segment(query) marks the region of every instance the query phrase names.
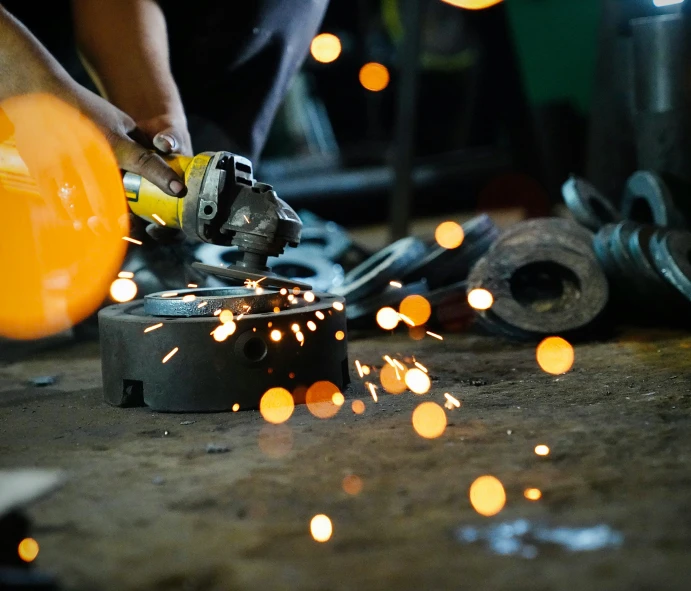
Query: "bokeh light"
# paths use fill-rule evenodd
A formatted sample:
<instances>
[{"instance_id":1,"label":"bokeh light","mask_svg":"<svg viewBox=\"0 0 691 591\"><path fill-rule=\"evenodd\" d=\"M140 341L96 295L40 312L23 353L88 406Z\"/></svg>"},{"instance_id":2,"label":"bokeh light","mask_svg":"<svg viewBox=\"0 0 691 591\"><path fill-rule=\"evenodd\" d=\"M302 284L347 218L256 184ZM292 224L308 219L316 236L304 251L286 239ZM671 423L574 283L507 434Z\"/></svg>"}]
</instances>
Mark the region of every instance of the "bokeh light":
<instances>
[{"instance_id":1,"label":"bokeh light","mask_svg":"<svg viewBox=\"0 0 691 591\"><path fill-rule=\"evenodd\" d=\"M334 61L340 56L342 49L341 42L337 36L329 33L321 33L312 40L310 47L310 52L315 60L322 63L330 63Z\"/></svg>"},{"instance_id":2,"label":"bokeh light","mask_svg":"<svg viewBox=\"0 0 691 591\"><path fill-rule=\"evenodd\" d=\"M435 239L440 246L447 249L454 249L459 247L462 243L464 239L464 232L461 225L452 221L447 221L438 225L435 231Z\"/></svg>"},{"instance_id":3,"label":"bokeh light","mask_svg":"<svg viewBox=\"0 0 691 591\"><path fill-rule=\"evenodd\" d=\"M352 496L356 496L362 491L363 487L363 482L361 478L353 474L351 474L344 477L342 484L343 491Z\"/></svg>"},{"instance_id":4,"label":"bokeh light","mask_svg":"<svg viewBox=\"0 0 691 591\"><path fill-rule=\"evenodd\" d=\"M375 92L383 90L388 86L390 79L390 75L388 69L382 64L374 62L370 62L362 66L359 75L360 82L365 89Z\"/></svg>"},{"instance_id":5,"label":"bokeh light","mask_svg":"<svg viewBox=\"0 0 691 591\"><path fill-rule=\"evenodd\" d=\"M261 451L267 456L276 459L286 456L292 450L293 444L293 434L292 430L288 425L282 424L272 424L270 425L264 425L261 429L258 438L258 445Z\"/></svg>"},{"instance_id":6,"label":"bokeh light","mask_svg":"<svg viewBox=\"0 0 691 591\"><path fill-rule=\"evenodd\" d=\"M128 234L128 213L120 171L109 145L95 125L73 108L50 95L34 94L9 98L0 104L2 135L0 141L0 195L6 227L0 245L0 273L8 284L0 293L0 335L16 339L33 339L48 336L70 328L96 311L108 294L113 277L118 275L128 243L121 239Z\"/></svg>"},{"instance_id":7,"label":"bokeh light","mask_svg":"<svg viewBox=\"0 0 691 591\"><path fill-rule=\"evenodd\" d=\"M435 402L424 402L417 406L412 415L412 422L415 432L423 438L432 439L440 437L445 431L447 424L446 414L443 408Z\"/></svg>"},{"instance_id":8,"label":"bokeh light","mask_svg":"<svg viewBox=\"0 0 691 591\"><path fill-rule=\"evenodd\" d=\"M382 368L379 376L381 385L385 391L391 394L402 394L407 388L405 377L407 371L402 371L387 363Z\"/></svg>"},{"instance_id":9,"label":"bokeh light","mask_svg":"<svg viewBox=\"0 0 691 591\"><path fill-rule=\"evenodd\" d=\"M113 300L120 303L128 302L134 299L137 293L137 285L131 278L118 278L111 283L110 290L110 295Z\"/></svg>"},{"instance_id":10,"label":"bokeh light","mask_svg":"<svg viewBox=\"0 0 691 591\"><path fill-rule=\"evenodd\" d=\"M506 494L502 483L495 477L489 475L485 475L476 479L471 486L469 492L470 503L477 513L484 516L493 516L500 512L503 508L506 502Z\"/></svg>"},{"instance_id":11,"label":"bokeh light","mask_svg":"<svg viewBox=\"0 0 691 591\"><path fill-rule=\"evenodd\" d=\"M365 403L361 400L354 400L352 403L351 407L354 413L357 414L363 414L365 411Z\"/></svg>"},{"instance_id":12,"label":"bokeh light","mask_svg":"<svg viewBox=\"0 0 691 591\"><path fill-rule=\"evenodd\" d=\"M270 332L270 337L272 341L277 342L281 340L282 336L282 335L281 331L275 329Z\"/></svg>"},{"instance_id":13,"label":"bokeh light","mask_svg":"<svg viewBox=\"0 0 691 591\"><path fill-rule=\"evenodd\" d=\"M231 321L220 325L214 330L213 335L214 340L218 342L222 342L226 340L230 335L234 334L237 326L235 322Z\"/></svg>"},{"instance_id":14,"label":"bokeh light","mask_svg":"<svg viewBox=\"0 0 691 591\"><path fill-rule=\"evenodd\" d=\"M336 332L335 335L336 340L340 341L344 339L345 338L345 334L344 331L340 331L340 330Z\"/></svg>"},{"instance_id":15,"label":"bokeh light","mask_svg":"<svg viewBox=\"0 0 691 591\"><path fill-rule=\"evenodd\" d=\"M232 411L235 412L236 412L240 409L240 405L238 403L234 403L232 407Z\"/></svg>"},{"instance_id":16,"label":"bokeh light","mask_svg":"<svg viewBox=\"0 0 691 591\"><path fill-rule=\"evenodd\" d=\"M392 330L396 328L399 324L400 318L397 312L393 308L389 307L385 307L380 309L377 313L376 318L377 323L382 329L387 330Z\"/></svg>"},{"instance_id":17,"label":"bokeh light","mask_svg":"<svg viewBox=\"0 0 691 591\"><path fill-rule=\"evenodd\" d=\"M476 310L488 310L493 304L493 296L487 289L477 288L469 291L467 298L469 305Z\"/></svg>"},{"instance_id":18,"label":"bokeh light","mask_svg":"<svg viewBox=\"0 0 691 591\"><path fill-rule=\"evenodd\" d=\"M527 488L524 492L524 497L529 500L534 501L535 501L539 500L542 496L542 494L540 490L536 488Z\"/></svg>"},{"instance_id":19,"label":"bokeh light","mask_svg":"<svg viewBox=\"0 0 691 591\"><path fill-rule=\"evenodd\" d=\"M263 417L268 423L279 424L288 420L294 411L294 401L291 393L283 388L275 387L266 391L261 398L259 408Z\"/></svg>"},{"instance_id":20,"label":"bokeh light","mask_svg":"<svg viewBox=\"0 0 691 591\"><path fill-rule=\"evenodd\" d=\"M412 340L419 341L424 339L426 335L426 330L424 326L414 326L409 328L409 336Z\"/></svg>"},{"instance_id":21,"label":"bokeh light","mask_svg":"<svg viewBox=\"0 0 691 591\"><path fill-rule=\"evenodd\" d=\"M405 385L414 393L420 395L427 393L432 385L428 374L417 368L412 368L405 373Z\"/></svg>"},{"instance_id":22,"label":"bokeh light","mask_svg":"<svg viewBox=\"0 0 691 591\"><path fill-rule=\"evenodd\" d=\"M545 456L549 455L550 451L550 448L546 445L542 444L538 444L534 449L535 454L541 456Z\"/></svg>"},{"instance_id":23,"label":"bokeh light","mask_svg":"<svg viewBox=\"0 0 691 591\"><path fill-rule=\"evenodd\" d=\"M574 350L570 343L560 337L547 337L538 346L536 350L536 356L537 362L541 369L547 373L555 375L563 374L570 370L573 365L575 356Z\"/></svg>"},{"instance_id":24,"label":"bokeh light","mask_svg":"<svg viewBox=\"0 0 691 591\"><path fill-rule=\"evenodd\" d=\"M21 540L18 546L18 554L21 560L25 562L31 562L35 560L39 553L39 545L35 539L31 538L25 538Z\"/></svg>"},{"instance_id":25,"label":"bokeh light","mask_svg":"<svg viewBox=\"0 0 691 591\"><path fill-rule=\"evenodd\" d=\"M219 319L221 323L227 323L232 321L234 317L234 316L231 310L225 309L223 310L222 310L219 316Z\"/></svg>"},{"instance_id":26,"label":"bokeh light","mask_svg":"<svg viewBox=\"0 0 691 591\"><path fill-rule=\"evenodd\" d=\"M491 7L498 4L502 2L502 0L441 0L444 2L464 9L473 10L479 10Z\"/></svg>"},{"instance_id":27,"label":"bokeh light","mask_svg":"<svg viewBox=\"0 0 691 591\"><path fill-rule=\"evenodd\" d=\"M305 402L309 411L318 418L325 419L333 417L338 411L340 407L334 403L334 395L340 392L339 388L334 384L328 381L318 381L311 385L307 390L305 397Z\"/></svg>"},{"instance_id":28,"label":"bokeh light","mask_svg":"<svg viewBox=\"0 0 691 591\"><path fill-rule=\"evenodd\" d=\"M332 522L327 515L320 514L313 517L310 524L310 531L315 541L320 542L326 542L331 538L333 530Z\"/></svg>"},{"instance_id":29,"label":"bokeh light","mask_svg":"<svg viewBox=\"0 0 691 591\"><path fill-rule=\"evenodd\" d=\"M344 396L341 392L337 392L332 395L332 401L335 405L340 407L344 404L345 400Z\"/></svg>"},{"instance_id":30,"label":"bokeh light","mask_svg":"<svg viewBox=\"0 0 691 591\"><path fill-rule=\"evenodd\" d=\"M432 309L430 304L427 299L420 295L414 294L416 295L409 295L403 299L399 307L400 314L408 318L413 322L415 326L423 326L430 318Z\"/></svg>"}]
</instances>

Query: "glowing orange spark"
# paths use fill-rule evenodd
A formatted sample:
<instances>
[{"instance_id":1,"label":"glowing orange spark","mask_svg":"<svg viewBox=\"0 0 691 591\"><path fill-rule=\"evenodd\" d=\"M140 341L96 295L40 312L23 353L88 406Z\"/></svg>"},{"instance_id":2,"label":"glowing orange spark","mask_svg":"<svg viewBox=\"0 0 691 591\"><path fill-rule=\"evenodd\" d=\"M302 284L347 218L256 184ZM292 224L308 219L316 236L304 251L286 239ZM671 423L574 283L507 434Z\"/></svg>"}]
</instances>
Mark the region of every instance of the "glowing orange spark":
<instances>
[{"instance_id":1,"label":"glowing orange spark","mask_svg":"<svg viewBox=\"0 0 691 591\"><path fill-rule=\"evenodd\" d=\"M232 409L233 412L237 412L240 408L240 405L238 403L234 403L236 404L233 404Z\"/></svg>"},{"instance_id":2,"label":"glowing orange spark","mask_svg":"<svg viewBox=\"0 0 691 591\"><path fill-rule=\"evenodd\" d=\"M130 301L136 296L138 289L136 284L132 279L126 278L118 278L113 281L110 287L110 296L114 301L122 303Z\"/></svg>"},{"instance_id":3,"label":"glowing orange spark","mask_svg":"<svg viewBox=\"0 0 691 591\"><path fill-rule=\"evenodd\" d=\"M274 307L273 310L274 313L278 313L280 312L280 308L278 307Z\"/></svg>"},{"instance_id":4,"label":"glowing orange spark","mask_svg":"<svg viewBox=\"0 0 691 591\"><path fill-rule=\"evenodd\" d=\"M303 294L303 299L304 297L305 301L310 302L310 303L315 301L315 296L313 292L308 291Z\"/></svg>"},{"instance_id":5,"label":"glowing orange spark","mask_svg":"<svg viewBox=\"0 0 691 591\"><path fill-rule=\"evenodd\" d=\"M418 368L412 368L405 373L405 382L408 388L414 393L419 395L427 393L430 389L431 383L429 376Z\"/></svg>"},{"instance_id":6,"label":"glowing orange spark","mask_svg":"<svg viewBox=\"0 0 691 591\"><path fill-rule=\"evenodd\" d=\"M195 300L196 299L196 295L192 294L188 294L184 296L183 295L182 301L185 302L190 302Z\"/></svg>"},{"instance_id":7,"label":"glowing orange spark","mask_svg":"<svg viewBox=\"0 0 691 591\"><path fill-rule=\"evenodd\" d=\"M219 316L221 314L222 310L218 309L214 311L214 316Z\"/></svg>"},{"instance_id":8,"label":"glowing orange spark","mask_svg":"<svg viewBox=\"0 0 691 591\"><path fill-rule=\"evenodd\" d=\"M377 323L382 329L387 330L392 330L396 328L399 322L399 315L393 308L389 307L385 307L380 309L377 313L376 318Z\"/></svg>"},{"instance_id":9,"label":"glowing orange spark","mask_svg":"<svg viewBox=\"0 0 691 591\"><path fill-rule=\"evenodd\" d=\"M413 412L412 419L413 428L417 434L424 438L431 439L437 438L443 434L447 425L447 421L446 414L441 406L433 402L428 401L418 405Z\"/></svg>"},{"instance_id":10,"label":"glowing orange spark","mask_svg":"<svg viewBox=\"0 0 691 591\"><path fill-rule=\"evenodd\" d=\"M293 287L292 291L294 295L299 295L300 291L301 291L299 287L295 286L296 287Z\"/></svg>"},{"instance_id":11,"label":"glowing orange spark","mask_svg":"<svg viewBox=\"0 0 691 591\"><path fill-rule=\"evenodd\" d=\"M389 355L384 355L383 358L385 361L393 367L396 367L392 359Z\"/></svg>"},{"instance_id":12,"label":"glowing orange spark","mask_svg":"<svg viewBox=\"0 0 691 591\"><path fill-rule=\"evenodd\" d=\"M316 331L317 327L315 323L311 320L307 322L307 326L310 331Z\"/></svg>"},{"instance_id":13,"label":"glowing orange spark","mask_svg":"<svg viewBox=\"0 0 691 591\"><path fill-rule=\"evenodd\" d=\"M198 286L199 285L192 283L190 283L186 286L189 288L197 288Z\"/></svg>"},{"instance_id":14,"label":"glowing orange spark","mask_svg":"<svg viewBox=\"0 0 691 591\"><path fill-rule=\"evenodd\" d=\"M341 392L337 392L332 395L332 401L335 405L341 407L344 403L345 399L342 393Z\"/></svg>"},{"instance_id":15,"label":"glowing orange spark","mask_svg":"<svg viewBox=\"0 0 691 591\"><path fill-rule=\"evenodd\" d=\"M442 0L442 1L457 7L469 10L478 10L485 9L500 3L503 0Z\"/></svg>"},{"instance_id":16,"label":"glowing orange spark","mask_svg":"<svg viewBox=\"0 0 691 591\"><path fill-rule=\"evenodd\" d=\"M325 515L321 514L313 517L310 524L310 528L311 534L315 541L320 542L326 542L331 538L333 530L332 521Z\"/></svg>"},{"instance_id":17,"label":"glowing orange spark","mask_svg":"<svg viewBox=\"0 0 691 591\"><path fill-rule=\"evenodd\" d=\"M399 369L403 371L405 371L408 369L397 359L393 359L393 362L395 366Z\"/></svg>"},{"instance_id":18,"label":"glowing orange spark","mask_svg":"<svg viewBox=\"0 0 691 591\"><path fill-rule=\"evenodd\" d=\"M431 306L427 299L420 295L409 295L402 300L399 307L399 313L413 322L412 326L423 326L429 319L432 311ZM409 325L409 322L404 319Z\"/></svg>"},{"instance_id":19,"label":"glowing orange spark","mask_svg":"<svg viewBox=\"0 0 691 591\"><path fill-rule=\"evenodd\" d=\"M345 334L344 332L339 330L335 334L335 338L340 341L344 339L345 338Z\"/></svg>"},{"instance_id":20,"label":"glowing orange spark","mask_svg":"<svg viewBox=\"0 0 691 591\"><path fill-rule=\"evenodd\" d=\"M564 339L560 337L547 337L538 346L536 352L537 363L543 371L555 375L563 374L570 370L573 364L575 356L573 347Z\"/></svg>"},{"instance_id":21,"label":"glowing orange spark","mask_svg":"<svg viewBox=\"0 0 691 591\"><path fill-rule=\"evenodd\" d=\"M397 288L402 288L402 283L401 283L397 281L390 281L390 286Z\"/></svg>"},{"instance_id":22,"label":"glowing orange spark","mask_svg":"<svg viewBox=\"0 0 691 591\"><path fill-rule=\"evenodd\" d=\"M467 298L469 305L476 310L488 310L493 304L493 295L488 291L481 288L477 288L469 291Z\"/></svg>"},{"instance_id":23,"label":"glowing orange spark","mask_svg":"<svg viewBox=\"0 0 691 591\"><path fill-rule=\"evenodd\" d=\"M365 376L364 375L361 364L360 364L359 360L355 360L355 365L360 378L362 378Z\"/></svg>"},{"instance_id":24,"label":"glowing orange spark","mask_svg":"<svg viewBox=\"0 0 691 591\"><path fill-rule=\"evenodd\" d=\"M340 56L342 48L341 43L338 37L330 33L321 33L313 38L310 47L310 53L316 61L323 63L330 63L334 61Z\"/></svg>"},{"instance_id":25,"label":"glowing orange spark","mask_svg":"<svg viewBox=\"0 0 691 591\"><path fill-rule=\"evenodd\" d=\"M249 224L250 222L249 218L245 215L243 215L244 218L246 222L247 223Z\"/></svg>"},{"instance_id":26,"label":"glowing orange spark","mask_svg":"<svg viewBox=\"0 0 691 591\"><path fill-rule=\"evenodd\" d=\"M423 365L417 361L416 362L415 360L414 365L421 370L426 373L428 373L428 369Z\"/></svg>"},{"instance_id":27,"label":"glowing orange spark","mask_svg":"<svg viewBox=\"0 0 691 591\"><path fill-rule=\"evenodd\" d=\"M224 324L233 321L234 316L232 311L227 309L225 309L220 312L219 318L220 322Z\"/></svg>"},{"instance_id":28,"label":"glowing orange spark","mask_svg":"<svg viewBox=\"0 0 691 591\"><path fill-rule=\"evenodd\" d=\"M448 393L444 393L444 395L447 401L445 405L447 408L451 409L455 407L456 408L460 408L461 404L460 401L450 394Z\"/></svg>"},{"instance_id":29,"label":"glowing orange spark","mask_svg":"<svg viewBox=\"0 0 691 591\"><path fill-rule=\"evenodd\" d=\"M280 387L268 389L263 395L260 401L260 411L264 419L268 422L275 424L279 424L288 420L294 411L294 401L290 392Z\"/></svg>"},{"instance_id":30,"label":"glowing orange spark","mask_svg":"<svg viewBox=\"0 0 691 591\"><path fill-rule=\"evenodd\" d=\"M435 238L438 244L444 248L449 249L454 249L460 246L464 239L464 232L462 227L458 223L451 221L447 221L440 224L437 227L435 231Z\"/></svg>"},{"instance_id":31,"label":"glowing orange spark","mask_svg":"<svg viewBox=\"0 0 691 591\"><path fill-rule=\"evenodd\" d=\"M286 295L287 293L287 289L285 288L281 288L279 292L282 295Z\"/></svg>"},{"instance_id":32,"label":"glowing orange spark","mask_svg":"<svg viewBox=\"0 0 691 591\"><path fill-rule=\"evenodd\" d=\"M291 329L293 332L297 332L301 329L300 328L299 324L295 323L291 325Z\"/></svg>"},{"instance_id":33,"label":"glowing orange spark","mask_svg":"<svg viewBox=\"0 0 691 591\"><path fill-rule=\"evenodd\" d=\"M412 327L414 327L415 323L412 319L405 315L400 313L397 313L401 320L402 320L407 324Z\"/></svg>"},{"instance_id":34,"label":"glowing orange spark","mask_svg":"<svg viewBox=\"0 0 691 591\"><path fill-rule=\"evenodd\" d=\"M170 351L162 360L162 364L163 362L164 364L171 358L179 351L179 347L176 347Z\"/></svg>"},{"instance_id":35,"label":"glowing orange spark","mask_svg":"<svg viewBox=\"0 0 691 591\"><path fill-rule=\"evenodd\" d=\"M369 389L373 399L375 403L378 402L378 398L376 392L376 386L373 384L369 382L365 383Z\"/></svg>"},{"instance_id":36,"label":"glowing orange spark","mask_svg":"<svg viewBox=\"0 0 691 591\"><path fill-rule=\"evenodd\" d=\"M165 226L166 224L164 220L158 215L155 213L153 213L152 216L160 225Z\"/></svg>"},{"instance_id":37,"label":"glowing orange spark","mask_svg":"<svg viewBox=\"0 0 691 591\"><path fill-rule=\"evenodd\" d=\"M327 419L333 417L338 411L340 407L334 404L333 399L333 395L341 390L336 385L328 381L317 381L308 388L305 395L305 401L308 409L316 418Z\"/></svg>"},{"instance_id":38,"label":"glowing orange spark","mask_svg":"<svg viewBox=\"0 0 691 591\"><path fill-rule=\"evenodd\" d=\"M301 331L297 331L295 334L297 340L302 344L304 341L304 335Z\"/></svg>"},{"instance_id":39,"label":"glowing orange spark","mask_svg":"<svg viewBox=\"0 0 691 591\"><path fill-rule=\"evenodd\" d=\"M178 293L176 292L166 292L168 293L164 293L159 297L165 298L174 297L178 296Z\"/></svg>"},{"instance_id":40,"label":"glowing orange spark","mask_svg":"<svg viewBox=\"0 0 691 591\"><path fill-rule=\"evenodd\" d=\"M295 300L295 296L293 294L289 294L287 298L289 302L294 302Z\"/></svg>"},{"instance_id":41,"label":"glowing orange spark","mask_svg":"<svg viewBox=\"0 0 691 591\"><path fill-rule=\"evenodd\" d=\"M378 92L385 89L389 85L390 75L388 70L384 65L374 62L370 62L361 67L359 74L359 79L362 86L366 89L374 92Z\"/></svg>"},{"instance_id":42,"label":"glowing orange spark","mask_svg":"<svg viewBox=\"0 0 691 591\"><path fill-rule=\"evenodd\" d=\"M159 328L163 326L163 323L159 323L145 328L143 332L146 333L150 332Z\"/></svg>"},{"instance_id":43,"label":"glowing orange spark","mask_svg":"<svg viewBox=\"0 0 691 591\"><path fill-rule=\"evenodd\" d=\"M534 449L535 454L541 456L545 456L549 455L550 451L550 448L546 445L542 444L538 444Z\"/></svg>"},{"instance_id":44,"label":"glowing orange spark","mask_svg":"<svg viewBox=\"0 0 691 591\"><path fill-rule=\"evenodd\" d=\"M125 236L123 236L122 239L136 245L141 245L143 244L142 241Z\"/></svg>"},{"instance_id":45,"label":"glowing orange spark","mask_svg":"<svg viewBox=\"0 0 691 591\"><path fill-rule=\"evenodd\" d=\"M324 315L321 311L317 311L316 313L315 311L315 315L318 319L323 320L324 320L325 316Z\"/></svg>"},{"instance_id":46,"label":"glowing orange spark","mask_svg":"<svg viewBox=\"0 0 691 591\"><path fill-rule=\"evenodd\" d=\"M476 479L471 485L469 492L470 503L477 513L484 516L493 516L500 512L503 508L506 502L506 494L502 483L495 477L488 475L484 475Z\"/></svg>"},{"instance_id":47,"label":"glowing orange spark","mask_svg":"<svg viewBox=\"0 0 691 591\"><path fill-rule=\"evenodd\" d=\"M203 301L196 307L199 309L208 305L208 303L207 301Z\"/></svg>"},{"instance_id":48,"label":"glowing orange spark","mask_svg":"<svg viewBox=\"0 0 691 591\"><path fill-rule=\"evenodd\" d=\"M223 342L231 335L236 331L236 324L232 321L228 321L220 325L214 330L212 334L214 339L218 342Z\"/></svg>"},{"instance_id":49,"label":"glowing orange spark","mask_svg":"<svg viewBox=\"0 0 691 591\"><path fill-rule=\"evenodd\" d=\"M275 329L271 331L270 336L270 337L272 341L277 342L281 340L282 336L282 335L281 331Z\"/></svg>"},{"instance_id":50,"label":"glowing orange spark","mask_svg":"<svg viewBox=\"0 0 691 591\"><path fill-rule=\"evenodd\" d=\"M345 477L342 482L342 487L345 492L350 495L354 496L358 494L362 491L363 487L363 482L361 478L352 474Z\"/></svg>"},{"instance_id":51,"label":"glowing orange spark","mask_svg":"<svg viewBox=\"0 0 691 591\"><path fill-rule=\"evenodd\" d=\"M363 414L365 410L365 405L363 401L361 400L354 400L351 406L354 413L357 414Z\"/></svg>"},{"instance_id":52,"label":"glowing orange spark","mask_svg":"<svg viewBox=\"0 0 691 591\"><path fill-rule=\"evenodd\" d=\"M18 554L21 560L25 562L31 562L35 560L39 553L39 545L35 539L31 538L25 538L21 540L18 546Z\"/></svg>"},{"instance_id":53,"label":"glowing orange spark","mask_svg":"<svg viewBox=\"0 0 691 591\"><path fill-rule=\"evenodd\" d=\"M121 278L131 279L134 277L134 273L132 272L122 271L118 273L118 277Z\"/></svg>"},{"instance_id":54,"label":"glowing orange spark","mask_svg":"<svg viewBox=\"0 0 691 591\"><path fill-rule=\"evenodd\" d=\"M341 302L337 301L333 303L333 308L338 311L343 311L344 309L344 304Z\"/></svg>"},{"instance_id":55,"label":"glowing orange spark","mask_svg":"<svg viewBox=\"0 0 691 591\"><path fill-rule=\"evenodd\" d=\"M362 373L365 375L369 375L370 373L370 367L366 365L363 365L362 368Z\"/></svg>"},{"instance_id":56,"label":"glowing orange spark","mask_svg":"<svg viewBox=\"0 0 691 591\"><path fill-rule=\"evenodd\" d=\"M385 391L391 394L401 394L406 390L407 386L403 378L405 377L405 371L403 376L400 375L396 366L392 364L388 364L383 366L380 372L379 377L381 384Z\"/></svg>"},{"instance_id":57,"label":"glowing orange spark","mask_svg":"<svg viewBox=\"0 0 691 591\"><path fill-rule=\"evenodd\" d=\"M524 492L524 497L529 500L534 501L535 501L539 500L542 496L542 494L540 490L536 488L527 488Z\"/></svg>"},{"instance_id":58,"label":"glowing orange spark","mask_svg":"<svg viewBox=\"0 0 691 591\"><path fill-rule=\"evenodd\" d=\"M426 334L430 336L439 340L443 340L443 338L442 336L437 334L430 331L426 331Z\"/></svg>"}]
</instances>

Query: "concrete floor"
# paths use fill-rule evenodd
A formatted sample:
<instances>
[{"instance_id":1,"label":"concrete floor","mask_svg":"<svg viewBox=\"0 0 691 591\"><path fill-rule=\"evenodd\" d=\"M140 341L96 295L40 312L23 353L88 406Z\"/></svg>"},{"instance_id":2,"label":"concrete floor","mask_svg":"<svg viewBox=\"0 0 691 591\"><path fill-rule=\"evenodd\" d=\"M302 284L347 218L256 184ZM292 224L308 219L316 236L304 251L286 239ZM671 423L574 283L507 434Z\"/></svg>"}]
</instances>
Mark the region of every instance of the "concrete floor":
<instances>
[{"instance_id":1,"label":"concrete floor","mask_svg":"<svg viewBox=\"0 0 691 591\"><path fill-rule=\"evenodd\" d=\"M200 415L156 415L145 409L112 409L101 400L98 345L84 344L45 351L0 367L0 467L34 466L63 468L70 477L63 489L31 508L41 549L37 566L57 573L67 589L163 590L294 589L312 590L411 589L688 589L691 572L691 338L685 335L630 332L611 342L577 345L574 370L558 378L537 369L533 348L469 334L415 342L403 336L379 336L351 342L350 357L379 367L382 354L414 355L430 369L434 386L425 396L381 394L376 404L358 381L337 416L320 421L300 406L283 429L266 424L258 412ZM623 535L622 547L578 553L540 542L534 559L495 555L485 544L460 544L455 535L460 526L499 523L519 518L551 526L609 526ZM448 427L440 439L424 440L411 429L411 412L424 399L443 403L447 391L464 401L461 409L448 411ZM506 487L507 504L496 517L480 517L469 504L468 488L482 474L496 475ZM310 519L321 512L331 517L334 528L332 540L320 545L309 534ZM356 496L345 494L341 481L351 473L361 477L364 489ZM60 381L46 389L27 386L29 377L57 373ZM544 498L534 503L522 497L525 487L540 487ZM349 408L353 397L366 401L366 413L356 416ZM550 446L552 454L541 459L532 450L540 442ZM228 453L206 454L208 443L229 446Z\"/></svg>"}]
</instances>

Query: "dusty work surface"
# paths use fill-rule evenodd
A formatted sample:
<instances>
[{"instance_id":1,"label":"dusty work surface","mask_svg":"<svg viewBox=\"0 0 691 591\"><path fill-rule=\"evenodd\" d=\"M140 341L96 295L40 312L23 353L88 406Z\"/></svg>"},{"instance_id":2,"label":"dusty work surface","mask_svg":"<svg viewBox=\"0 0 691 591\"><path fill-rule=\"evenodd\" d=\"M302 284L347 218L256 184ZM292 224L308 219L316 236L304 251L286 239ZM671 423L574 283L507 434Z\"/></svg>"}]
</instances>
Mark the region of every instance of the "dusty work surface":
<instances>
[{"instance_id":1,"label":"dusty work surface","mask_svg":"<svg viewBox=\"0 0 691 591\"><path fill-rule=\"evenodd\" d=\"M378 404L359 386L334 418L322 421L299 407L283 430L266 424L258 412L200 415L155 415L145 409L113 409L102 402L97 345L83 345L41 354L0 368L0 466L61 467L70 475L64 488L31 509L40 546L39 567L57 573L67 589L186 590L273 589L532 589L689 589L691 570L691 338L678 335L625 335L612 342L577 346L574 370L556 379L536 368L532 348L471 335L416 342L394 336L351 342L351 359L380 366L382 354L416 355L433 376L432 390L426 396L380 394ZM485 543L463 544L458 539L459 528L519 520L551 527L607 526L624 537L619 547L575 553L553 544L537 543L535 558L496 555ZM447 411L449 424L441 438L426 441L413 431L410 413L424 399L443 403L445 391L464 401L460 409ZM470 484L484 473L498 477L506 488L507 506L493 518L475 513L467 498ZM323 545L313 540L308 527L312 516L324 513L333 521L333 537ZM58 373L60 381L47 388L27 387L27 378ZM351 496L342 489L343 479L352 473L362 479L362 492ZM540 488L543 498L533 503L522 496L526 487ZM361 398L367 406L364 415L352 413L351 398ZM548 444L551 454L540 458L533 451L536 444ZM228 453L207 453L207 444L229 447Z\"/></svg>"}]
</instances>

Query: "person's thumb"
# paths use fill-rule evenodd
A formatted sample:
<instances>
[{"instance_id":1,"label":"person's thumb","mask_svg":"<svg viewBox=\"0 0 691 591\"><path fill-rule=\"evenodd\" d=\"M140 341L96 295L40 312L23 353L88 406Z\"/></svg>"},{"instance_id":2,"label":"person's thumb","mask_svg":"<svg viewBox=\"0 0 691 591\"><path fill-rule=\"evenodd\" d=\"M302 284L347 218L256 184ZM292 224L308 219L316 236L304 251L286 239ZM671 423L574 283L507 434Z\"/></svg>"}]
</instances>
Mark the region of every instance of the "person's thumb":
<instances>
[{"instance_id":1,"label":"person's thumb","mask_svg":"<svg viewBox=\"0 0 691 591\"><path fill-rule=\"evenodd\" d=\"M182 146L182 141L177 136L177 131L171 127L156 134L153 139L153 143L156 149L165 154L169 154L179 152Z\"/></svg>"}]
</instances>

